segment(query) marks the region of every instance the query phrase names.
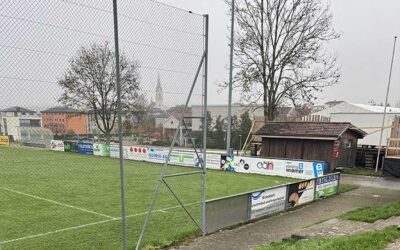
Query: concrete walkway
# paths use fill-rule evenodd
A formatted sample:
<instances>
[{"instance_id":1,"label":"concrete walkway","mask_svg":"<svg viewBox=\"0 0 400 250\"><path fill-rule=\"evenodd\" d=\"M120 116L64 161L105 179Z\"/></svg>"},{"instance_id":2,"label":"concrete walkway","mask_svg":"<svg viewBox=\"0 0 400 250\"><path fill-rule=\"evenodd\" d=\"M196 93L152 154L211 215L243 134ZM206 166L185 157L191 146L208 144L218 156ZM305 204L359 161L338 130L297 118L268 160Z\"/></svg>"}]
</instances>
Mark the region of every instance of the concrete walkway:
<instances>
[{"instance_id":1,"label":"concrete walkway","mask_svg":"<svg viewBox=\"0 0 400 250\"><path fill-rule=\"evenodd\" d=\"M323 220L330 219L357 208L382 204L400 200L400 180L385 179L378 177L354 177L343 174L342 183L348 183L360 185L360 188L353 191L341 194L303 207L299 209L280 214L280 215L268 218L230 230L226 230L201 238L197 239L172 249L252 249L260 245L287 238L302 231L306 227L308 227Z\"/></svg>"},{"instance_id":2,"label":"concrete walkway","mask_svg":"<svg viewBox=\"0 0 400 250\"><path fill-rule=\"evenodd\" d=\"M310 227L306 228L297 234L296 233L296 238L304 239L319 238L323 237L340 236L348 235L363 232L369 231L380 230L390 226L396 226L400 225L400 216L394 216L387 219L378 220L373 223L369 223L356 221L346 220L339 218L334 218L326 221L322 223L316 224Z\"/></svg>"},{"instance_id":3,"label":"concrete walkway","mask_svg":"<svg viewBox=\"0 0 400 250\"><path fill-rule=\"evenodd\" d=\"M383 188L388 189L396 190L400 191L400 178L381 177L363 176L351 175L343 174L341 175L343 183L347 183L365 187Z\"/></svg>"}]
</instances>

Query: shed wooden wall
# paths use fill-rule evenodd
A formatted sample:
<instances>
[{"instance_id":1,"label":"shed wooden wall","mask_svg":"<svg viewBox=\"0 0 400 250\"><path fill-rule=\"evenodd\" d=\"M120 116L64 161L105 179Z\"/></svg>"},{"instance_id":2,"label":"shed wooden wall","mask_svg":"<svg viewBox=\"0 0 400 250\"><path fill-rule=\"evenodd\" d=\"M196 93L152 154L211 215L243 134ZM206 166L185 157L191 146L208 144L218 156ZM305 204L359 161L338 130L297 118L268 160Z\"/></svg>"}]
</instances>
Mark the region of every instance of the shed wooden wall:
<instances>
[{"instance_id":1,"label":"shed wooden wall","mask_svg":"<svg viewBox=\"0 0 400 250\"><path fill-rule=\"evenodd\" d=\"M358 138L353 134L347 132L343 134L341 140L340 138L340 143L339 158L337 159L336 166L339 167L354 167L355 165L357 153L357 148ZM350 140L352 141L351 146L349 146L348 141Z\"/></svg>"},{"instance_id":2,"label":"shed wooden wall","mask_svg":"<svg viewBox=\"0 0 400 250\"><path fill-rule=\"evenodd\" d=\"M357 138L354 134L345 132L340 140L340 145L339 158L336 160L333 159L333 150L334 140L295 139L281 138L262 138L262 143L261 156L293 159L316 160L329 162L328 163L331 170L337 167L342 166L350 167L355 165L357 145ZM346 147L348 140L353 140L351 147Z\"/></svg>"}]
</instances>

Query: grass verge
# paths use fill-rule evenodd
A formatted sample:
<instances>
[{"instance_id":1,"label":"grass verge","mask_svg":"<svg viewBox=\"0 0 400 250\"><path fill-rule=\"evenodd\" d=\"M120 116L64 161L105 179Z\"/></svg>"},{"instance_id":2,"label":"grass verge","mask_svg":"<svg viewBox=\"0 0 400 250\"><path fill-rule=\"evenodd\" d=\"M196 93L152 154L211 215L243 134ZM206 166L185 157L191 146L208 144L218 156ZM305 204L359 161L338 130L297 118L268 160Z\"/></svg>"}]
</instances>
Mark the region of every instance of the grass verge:
<instances>
[{"instance_id":1,"label":"grass verge","mask_svg":"<svg viewBox=\"0 0 400 250\"><path fill-rule=\"evenodd\" d=\"M318 249L341 250L351 250L355 249L372 250L380 250L385 248L389 244L395 240L400 238L400 232L395 226L391 226L381 230L359 233L353 235L336 237L314 239L310 240L301 240L297 241L295 240L283 241L277 242L262 246L257 248L257 250L303 250Z\"/></svg>"},{"instance_id":2,"label":"grass verge","mask_svg":"<svg viewBox=\"0 0 400 250\"><path fill-rule=\"evenodd\" d=\"M341 216L341 218L349 220L365 222L372 223L376 221L381 219L385 219L389 218L393 216L400 216L400 201L396 201L398 202L395 202L383 205L376 206L357 209L352 211L348 212Z\"/></svg>"},{"instance_id":3,"label":"grass verge","mask_svg":"<svg viewBox=\"0 0 400 250\"><path fill-rule=\"evenodd\" d=\"M375 172L375 170L370 168L364 168L356 167L354 168L343 168L342 173L347 174L355 175L368 176L383 176L382 172L381 171Z\"/></svg>"},{"instance_id":4,"label":"grass verge","mask_svg":"<svg viewBox=\"0 0 400 250\"><path fill-rule=\"evenodd\" d=\"M356 189L360 186L349 184L339 184L339 193L343 193L351 191Z\"/></svg>"}]
</instances>

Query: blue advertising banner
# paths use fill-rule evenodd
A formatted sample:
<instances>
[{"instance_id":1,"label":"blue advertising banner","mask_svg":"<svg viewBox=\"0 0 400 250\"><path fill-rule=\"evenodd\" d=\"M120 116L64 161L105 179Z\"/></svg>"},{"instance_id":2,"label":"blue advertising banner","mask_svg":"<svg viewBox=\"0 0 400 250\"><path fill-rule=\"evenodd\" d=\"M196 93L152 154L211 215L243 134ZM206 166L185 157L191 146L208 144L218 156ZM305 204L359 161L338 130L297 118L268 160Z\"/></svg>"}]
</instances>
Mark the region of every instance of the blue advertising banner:
<instances>
[{"instance_id":1,"label":"blue advertising banner","mask_svg":"<svg viewBox=\"0 0 400 250\"><path fill-rule=\"evenodd\" d=\"M89 155L93 155L93 143L79 142L78 143L78 153L83 154Z\"/></svg>"}]
</instances>

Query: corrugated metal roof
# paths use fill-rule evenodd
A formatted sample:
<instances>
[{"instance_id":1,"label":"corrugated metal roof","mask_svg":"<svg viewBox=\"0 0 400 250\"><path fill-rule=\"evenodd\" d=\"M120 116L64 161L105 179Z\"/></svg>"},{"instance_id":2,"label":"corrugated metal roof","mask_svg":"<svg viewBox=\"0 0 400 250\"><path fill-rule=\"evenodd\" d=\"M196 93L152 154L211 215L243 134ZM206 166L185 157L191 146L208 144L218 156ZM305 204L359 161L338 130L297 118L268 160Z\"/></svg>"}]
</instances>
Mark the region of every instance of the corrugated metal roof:
<instances>
[{"instance_id":1,"label":"corrugated metal roof","mask_svg":"<svg viewBox=\"0 0 400 250\"><path fill-rule=\"evenodd\" d=\"M349 103L363 109L367 110L371 112L378 113L383 113L384 111L384 106L375 106L371 105L361 104ZM400 108L391 107L387 107L386 113L400 113Z\"/></svg>"},{"instance_id":2,"label":"corrugated metal roof","mask_svg":"<svg viewBox=\"0 0 400 250\"><path fill-rule=\"evenodd\" d=\"M384 107L382 106L376 106L363 104L359 104L343 102L339 104L332 107L328 108L322 110L311 114L312 115L319 115L327 117L330 117L332 113L383 113L384 111ZM398 108L391 107L387 107L387 113L400 113L400 109Z\"/></svg>"}]
</instances>

